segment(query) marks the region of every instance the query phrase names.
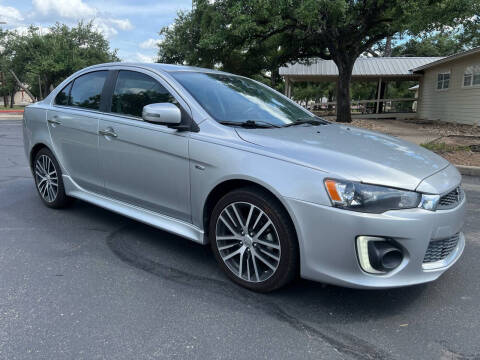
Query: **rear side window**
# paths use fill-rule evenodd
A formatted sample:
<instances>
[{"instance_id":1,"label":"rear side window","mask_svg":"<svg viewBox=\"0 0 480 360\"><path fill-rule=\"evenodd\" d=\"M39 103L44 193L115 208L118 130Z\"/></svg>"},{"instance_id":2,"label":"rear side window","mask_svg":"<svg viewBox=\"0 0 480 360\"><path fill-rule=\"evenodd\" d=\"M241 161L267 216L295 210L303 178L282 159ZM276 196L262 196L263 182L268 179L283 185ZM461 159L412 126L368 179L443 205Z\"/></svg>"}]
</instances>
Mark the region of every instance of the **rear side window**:
<instances>
[{"instance_id":1,"label":"rear side window","mask_svg":"<svg viewBox=\"0 0 480 360\"><path fill-rule=\"evenodd\" d=\"M142 117L143 106L154 103L162 103L167 102L172 103L178 106L176 99L169 93L167 89L156 80L145 74L132 71L119 71L112 100L111 112L139 117Z\"/></svg>"},{"instance_id":2,"label":"rear side window","mask_svg":"<svg viewBox=\"0 0 480 360\"><path fill-rule=\"evenodd\" d=\"M83 75L75 79L70 94L70 101L69 105L84 108L99 110L100 107L101 95L108 72L106 71L98 71Z\"/></svg>"},{"instance_id":3,"label":"rear side window","mask_svg":"<svg viewBox=\"0 0 480 360\"><path fill-rule=\"evenodd\" d=\"M57 95L55 99L55 104L60 105L69 105L70 96L70 92L72 84L72 82L71 82L63 88Z\"/></svg>"}]
</instances>

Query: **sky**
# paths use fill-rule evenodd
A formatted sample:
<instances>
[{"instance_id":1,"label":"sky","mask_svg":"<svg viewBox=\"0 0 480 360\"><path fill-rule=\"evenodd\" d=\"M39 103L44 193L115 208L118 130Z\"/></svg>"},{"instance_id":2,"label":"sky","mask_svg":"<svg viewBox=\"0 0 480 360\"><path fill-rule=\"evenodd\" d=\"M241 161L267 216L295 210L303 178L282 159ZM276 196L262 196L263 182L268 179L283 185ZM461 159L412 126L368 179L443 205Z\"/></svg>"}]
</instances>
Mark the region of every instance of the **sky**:
<instances>
[{"instance_id":1,"label":"sky","mask_svg":"<svg viewBox=\"0 0 480 360\"><path fill-rule=\"evenodd\" d=\"M97 30L104 34L109 41L112 49L118 49L118 55L123 61L146 62L151 62L155 60L157 52L156 44L160 39L159 32L162 27L172 24L179 10L191 10L192 0L99 0L95 1L89 0L0 0L0 21L8 24L0 24L2 28L23 31L31 24L38 26L44 31L56 22L64 23L73 26L80 20L93 20Z\"/></svg>"}]
</instances>

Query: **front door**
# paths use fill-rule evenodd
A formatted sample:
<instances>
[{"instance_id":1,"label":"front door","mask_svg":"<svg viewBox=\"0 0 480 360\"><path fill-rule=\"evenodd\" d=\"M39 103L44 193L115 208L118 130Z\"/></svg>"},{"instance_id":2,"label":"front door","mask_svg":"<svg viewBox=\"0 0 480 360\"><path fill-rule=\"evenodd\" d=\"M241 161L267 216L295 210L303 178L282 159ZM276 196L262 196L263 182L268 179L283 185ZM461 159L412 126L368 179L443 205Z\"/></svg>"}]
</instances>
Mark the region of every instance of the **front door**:
<instances>
[{"instance_id":1,"label":"front door","mask_svg":"<svg viewBox=\"0 0 480 360\"><path fill-rule=\"evenodd\" d=\"M141 117L143 106L153 103L170 102L180 106L178 102L160 81L143 72L119 70L115 84L112 99L109 105L111 113L103 115L99 125L100 136L99 145L100 159L105 181L105 188L107 195L118 200L166 215L187 221L191 221L188 143L189 137L187 132L178 132L165 126L144 122Z\"/></svg>"},{"instance_id":2,"label":"front door","mask_svg":"<svg viewBox=\"0 0 480 360\"><path fill-rule=\"evenodd\" d=\"M101 97L108 71L96 71L82 75L69 84L57 95L53 109L48 111L47 120L56 156L66 172L78 185L87 190L95 192L103 192L103 182L98 155L98 132Z\"/></svg>"}]
</instances>

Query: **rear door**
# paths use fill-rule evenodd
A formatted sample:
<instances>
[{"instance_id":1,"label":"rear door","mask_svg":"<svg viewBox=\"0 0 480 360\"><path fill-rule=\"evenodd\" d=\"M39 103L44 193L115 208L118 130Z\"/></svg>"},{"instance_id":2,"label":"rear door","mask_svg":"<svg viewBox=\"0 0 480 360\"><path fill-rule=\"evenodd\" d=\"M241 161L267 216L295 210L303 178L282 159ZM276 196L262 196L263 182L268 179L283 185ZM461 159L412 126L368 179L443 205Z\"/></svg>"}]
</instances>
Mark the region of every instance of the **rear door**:
<instances>
[{"instance_id":1,"label":"rear door","mask_svg":"<svg viewBox=\"0 0 480 360\"><path fill-rule=\"evenodd\" d=\"M104 190L98 155L98 134L99 118L103 104L102 94L109 72L101 70L87 73L78 77L70 83L56 96L54 106L47 112L47 118L55 152L66 172L78 185L87 190L100 193Z\"/></svg>"},{"instance_id":2,"label":"rear door","mask_svg":"<svg viewBox=\"0 0 480 360\"><path fill-rule=\"evenodd\" d=\"M172 95L173 89L155 74L145 71L119 70L113 85L113 95L108 105L109 115L103 115L99 125L100 136L99 141L100 158L107 194L112 198L163 214L187 221L191 221L188 144L189 132L179 132L162 125L144 122L141 117L143 106L153 103L170 102L181 108L185 114L189 108L183 100Z\"/></svg>"}]
</instances>

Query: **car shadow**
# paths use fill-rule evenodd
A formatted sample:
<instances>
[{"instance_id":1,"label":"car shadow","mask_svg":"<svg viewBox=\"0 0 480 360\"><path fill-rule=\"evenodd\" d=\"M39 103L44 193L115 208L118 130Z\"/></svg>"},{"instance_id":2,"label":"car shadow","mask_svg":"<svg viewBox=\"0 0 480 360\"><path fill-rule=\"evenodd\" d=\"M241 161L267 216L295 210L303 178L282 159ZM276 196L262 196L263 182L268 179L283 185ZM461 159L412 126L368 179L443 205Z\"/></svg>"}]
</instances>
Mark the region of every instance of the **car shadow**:
<instances>
[{"instance_id":1,"label":"car shadow","mask_svg":"<svg viewBox=\"0 0 480 360\"><path fill-rule=\"evenodd\" d=\"M330 323L350 321L361 321L373 316L378 318L395 316L414 304L427 290L429 285L421 285L385 290L363 290L346 288L299 279L287 287L268 294L255 293L235 285L225 276L217 265L209 246L204 246L84 202L77 201L70 210L80 217L93 218L108 225L115 226L115 230L97 236L104 236L109 249L124 263L170 281L231 298L242 303L265 304L297 313L308 315L309 320L315 322L326 320Z\"/></svg>"}]
</instances>

